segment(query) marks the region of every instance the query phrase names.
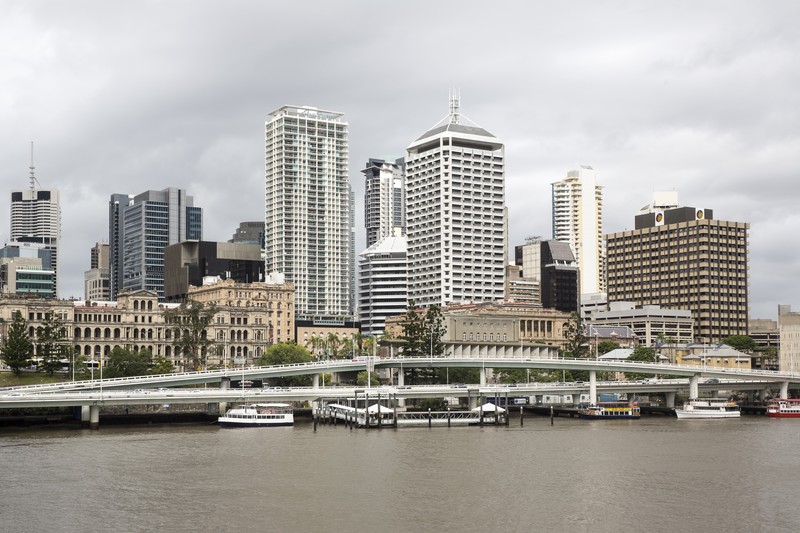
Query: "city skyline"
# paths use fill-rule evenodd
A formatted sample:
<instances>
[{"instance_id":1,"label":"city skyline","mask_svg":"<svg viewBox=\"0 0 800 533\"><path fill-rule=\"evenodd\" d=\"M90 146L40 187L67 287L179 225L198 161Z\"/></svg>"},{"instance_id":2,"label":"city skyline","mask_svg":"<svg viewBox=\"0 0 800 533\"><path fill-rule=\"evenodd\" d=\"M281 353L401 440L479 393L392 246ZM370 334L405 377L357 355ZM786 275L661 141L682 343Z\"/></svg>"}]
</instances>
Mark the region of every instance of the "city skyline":
<instances>
[{"instance_id":1,"label":"city skyline","mask_svg":"<svg viewBox=\"0 0 800 533\"><path fill-rule=\"evenodd\" d=\"M550 235L550 185L578 164L593 166L604 189L604 234L625 231L639 208L649 202L654 191L678 190L682 205L713 205L717 218L750 223L750 289L752 318L777 318L777 304L800 305L800 290L794 282L800 255L790 236L800 227L794 204L794 166L800 133L796 90L798 37L792 25L800 10L793 2L776 2L766 6L746 2L689 4L622 3L545 6L511 3L490 11L473 9L478 3L461 2L455 16L451 4L427 5L425 21L414 16L414 4L370 6L356 2L314 6L314 16L303 22L309 34L325 35L325 46L295 46L290 54L283 52L294 33L275 21L294 19L297 6L196 3L189 25L182 4L128 6L122 18L112 3L88 2L77 7L9 2L1 9L0 42L9 54L0 59L7 95L1 102L0 191L8 198L0 206L0 217L9 221L10 192L26 188L30 141L36 142L35 166L42 188L60 190L62 210L60 296L81 298L90 249L97 241L107 241L108 196L118 190L149 190L173 186L188 190L204 208L204 239L226 242L241 221L259 220L263 211L263 124L270 111L286 103L343 111L350 126L350 178L357 200L356 255L364 250L362 164L371 157L401 157L409 141L443 115L449 88L460 87L463 112L506 143L506 190L511 250L529 235ZM403 80L363 82L363 68L373 65L388 73L392 64L404 64ZM444 61L423 51L446 40L458 39L463 52ZM361 32L377 14L386 23L381 32ZM144 42L138 37L143 24L153 28L153 38ZM0 224L0 239L10 241L8 223ZM273 75L288 68L294 76Z\"/></svg>"}]
</instances>

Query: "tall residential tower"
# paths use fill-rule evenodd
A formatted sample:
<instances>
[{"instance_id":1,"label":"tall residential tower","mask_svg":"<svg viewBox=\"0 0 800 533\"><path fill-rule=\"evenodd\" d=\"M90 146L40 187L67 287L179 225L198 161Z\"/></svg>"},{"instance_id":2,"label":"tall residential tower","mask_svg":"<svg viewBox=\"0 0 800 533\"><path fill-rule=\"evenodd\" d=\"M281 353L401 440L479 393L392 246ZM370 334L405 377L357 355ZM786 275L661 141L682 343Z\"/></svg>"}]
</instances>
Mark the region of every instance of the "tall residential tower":
<instances>
[{"instance_id":1,"label":"tall residential tower","mask_svg":"<svg viewBox=\"0 0 800 533\"><path fill-rule=\"evenodd\" d=\"M493 135L477 125L463 123L467 120L460 115L458 97L451 97L450 114L407 147L406 174L408 285L408 298L423 307L451 303L503 300L506 257L506 223L504 173L504 145Z\"/></svg>"},{"instance_id":2,"label":"tall residential tower","mask_svg":"<svg viewBox=\"0 0 800 533\"><path fill-rule=\"evenodd\" d=\"M404 184L405 164L402 158L392 161L371 158L362 172L365 176L365 194L364 207L366 234L366 244L369 248L385 237L394 236L398 234L405 235L406 218L405 213L405 188Z\"/></svg>"},{"instance_id":3,"label":"tall residential tower","mask_svg":"<svg viewBox=\"0 0 800 533\"><path fill-rule=\"evenodd\" d=\"M580 294L605 292L602 214L602 187L596 183L595 171L589 166L581 166L575 170L569 171L565 179L552 184L552 219L553 239L569 243L579 267L580 283Z\"/></svg>"},{"instance_id":4,"label":"tall residential tower","mask_svg":"<svg viewBox=\"0 0 800 533\"><path fill-rule=\"evenodd\" d=\"M348 124L342 120L342 113L326 111L311 107L284 106L271 113L265 125L265 225L264 232L266 273L284 273L286 281L294 284L296 319L302 321L321 321L334 323L352 320L354 312L354 286L355 272L353 198L348 175Z\"/></svg>"}]
</instances>

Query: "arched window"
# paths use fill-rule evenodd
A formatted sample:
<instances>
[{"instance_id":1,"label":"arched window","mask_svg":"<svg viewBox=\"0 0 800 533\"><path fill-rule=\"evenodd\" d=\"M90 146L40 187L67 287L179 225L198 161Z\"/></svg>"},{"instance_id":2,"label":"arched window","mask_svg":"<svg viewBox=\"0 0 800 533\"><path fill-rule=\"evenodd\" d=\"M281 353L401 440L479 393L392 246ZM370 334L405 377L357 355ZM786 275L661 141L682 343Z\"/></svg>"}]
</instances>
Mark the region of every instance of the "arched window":
<instances>
[{"instance_id":1,"label":"arched window","mask_svg":"<svg viewBox=\"0 0 800 533\"><path fill-rule=\"evenodd\" d=\"M81 338L81 328L75 328L74 333L74 338L78 339Z\"/></svg>"},{"instance_id":2,"label":"arched window","mask_svg":"<svg viewBox=\"0 0 800 533\"><path fill-rule=\"evenodd\" d=\"M104 333L104 337L105 339L109 339L111 336L111 329L109 328L105 328Z\"/></svg>"},{"instance_id":3,"label":"arched window","mask_svg":"<svg viewBox=\"0 0 800 533\"><path fill-rule=\"evenodd\" d=\"M94 331L94 338L101 338L101 329L99 328L95 328Z\"/></svg>"},{"instance_id":4,"label":"arched window","mask_svg":"<svg viewBox=\"0 0 800 533\"><path fill-rule=\"evenodd\" d=\"M133 306L135 311L138 311L139 307L139 303L138 300L134 300L134 306Z\"/></svg>"},{"instance_id":5,"label":"arched window","mask_svg":"<svg viewBox=\"0 0 800 533\"><path fill-rule=\"evenodd\" d=\"M90 338L91 336L91 329L87 327L86 327L84 331L84 337L86 338Z\"/></svg>"}]
</instances>

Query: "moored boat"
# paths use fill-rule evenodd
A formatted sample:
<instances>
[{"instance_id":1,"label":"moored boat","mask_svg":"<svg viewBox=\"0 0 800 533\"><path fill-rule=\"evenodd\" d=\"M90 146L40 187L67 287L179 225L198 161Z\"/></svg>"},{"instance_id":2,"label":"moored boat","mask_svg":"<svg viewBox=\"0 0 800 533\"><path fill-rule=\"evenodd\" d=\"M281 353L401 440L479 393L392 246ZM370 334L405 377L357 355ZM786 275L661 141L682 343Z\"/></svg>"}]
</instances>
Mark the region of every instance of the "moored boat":
<instances>
[{"instance_id":1,"label":"moored boat","mask_svg":"<svg viewBox=\"0 0 800 533\"><path fill-rule=\"evenodd\" d=\"M708 398L689 399L683 404L683 408L675 409L676 416L680 419L707 419L730 418L739 418L741 414L739 405L726 399Z\"/></svg>"},{"instance_id":2,"label":"moored boat","mask_svg":"<svg viewBox=\"0 0 800 533\"><path fill-rule=\"evenodd\" d=\"M605 419L609 420L626 419L640 419L640 409L636 402L631 403L623 402L602 402L597 404L592 404L578 409L578 417L584 419Z\"/></svg>"},{"instance_id":3,"label":"moored boat","mask_svg":"<svg viewBox=\"0 0 800 533\"><path fill-rule=\"evenodd\" d=\"M800 399L773 399L768 402L766 413L768 417L789 418L800 418Z\"/></svg>"},{"instance_id":4,"label":"moored boat","mask_svg":"<svg viewBox=\"0 0 800 533\"><path fill-rule=\"evenodd\" d=\"M283 426L292 426L294 422L292 405L283 403L256 403L254 404L246 404L227 410L226 413L218 418L218 423L224 427L260 427Z\"/></svg>"}]
</instances>

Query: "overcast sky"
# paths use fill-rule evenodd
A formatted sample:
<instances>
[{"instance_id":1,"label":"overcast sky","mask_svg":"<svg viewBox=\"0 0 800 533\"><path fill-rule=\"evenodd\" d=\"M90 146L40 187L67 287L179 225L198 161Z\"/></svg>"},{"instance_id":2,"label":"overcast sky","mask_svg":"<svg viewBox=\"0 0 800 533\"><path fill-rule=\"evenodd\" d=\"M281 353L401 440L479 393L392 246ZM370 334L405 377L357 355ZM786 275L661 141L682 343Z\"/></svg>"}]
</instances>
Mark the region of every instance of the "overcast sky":
<instances>
[{"instance_id":1,"label":"overcast sky","mask_svg":"<svg viewBox=\"0 0 800 533\"><path fill-rule=\"evenodd\" d=\"M549 2L421 1L306 2L230 1L1 1L0 6L0 195L0 239L8 240L10 191L27 188L31 141L35 142L36 175L42 187L60 189L62 206L61 297L83 297L83 272L89 268L91 246L108 239L108 196L176 186L187 189L204 213L204 240L228 241L241 221L263 219L263 128L267 114L285 104L308 105L344 113L350 132L350 176L357 195L358 254L363 250L363 177L360 171L369 157L403 156L406 146L447 114L449 88L460 89L462 113L506 143L506 187L511 247L532 235L550 236L550 186L578 164L592 165L604 190L604 232L632 229L635 212L659 190L678 190L681 205L713 209L715 218L750 223L751 317L775 319L779 303L800 305L800 55L800 3L792 1Z\"/></svg>"}]
</instances>

